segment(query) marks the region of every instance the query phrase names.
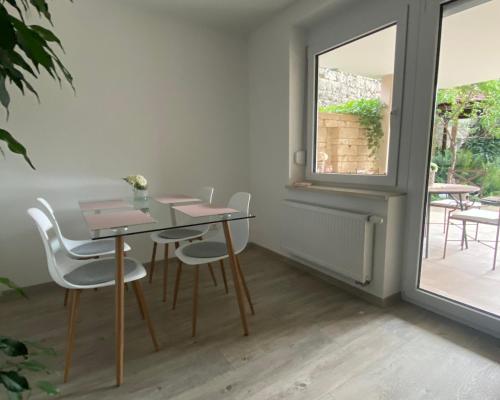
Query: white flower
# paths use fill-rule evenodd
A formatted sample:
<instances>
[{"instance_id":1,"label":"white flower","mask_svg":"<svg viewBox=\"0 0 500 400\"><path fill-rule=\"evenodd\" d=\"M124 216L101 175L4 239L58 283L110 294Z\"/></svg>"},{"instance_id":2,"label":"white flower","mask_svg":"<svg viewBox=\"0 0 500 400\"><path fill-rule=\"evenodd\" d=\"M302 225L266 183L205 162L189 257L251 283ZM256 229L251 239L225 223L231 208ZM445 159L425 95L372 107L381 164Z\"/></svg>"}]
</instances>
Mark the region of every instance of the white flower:
<instances>
[{"instance_id":1,"label":"white flower","mask_svg":"<svg viewBox=\"0 0 500 400\"><path fill-rule=\"evenodd\" d=\"M130 175L122 179L126 180L125 181L136 189L140 190L144 190L147 189L148 184L147 180L144 176L140 175Z\"/></svg>"},{"instance_id":2,"label":"white flower","mask_svg":"<svg viewBox=\"0 0 500 400\"><path fill-rule=\"evenodd\" d=\"M147 182L146 178L141 175L136 175L135 178L135 184L134 186L138 189L143 190L147 188L147 186L148 182Z\"/></svg>"}]
</instances>

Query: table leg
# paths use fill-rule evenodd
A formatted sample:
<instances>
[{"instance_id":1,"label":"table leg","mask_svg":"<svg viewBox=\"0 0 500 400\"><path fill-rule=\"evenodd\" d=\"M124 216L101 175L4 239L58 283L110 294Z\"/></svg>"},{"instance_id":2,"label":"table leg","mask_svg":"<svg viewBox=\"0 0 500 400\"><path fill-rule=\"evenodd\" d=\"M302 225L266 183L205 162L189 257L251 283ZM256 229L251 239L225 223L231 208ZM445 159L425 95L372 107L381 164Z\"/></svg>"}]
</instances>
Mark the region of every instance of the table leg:
<instances>
[{"instance_id":1,"label":"table leg","mask_svg":"<svg viewBox=\"0 0 500 400\"><path fill-rule=\"evenodd\" d=\"M431 195L432 194L428 193L427 198L425 221L425 231L426 235L425 250L425 258L428 258L429 253L429 249L430 229L430 211Z\"/></svg>"},{"instance_id":2,"label":"table leg","mask_svg":"<svg viewBox=\"0 0 500 400\"><path fill-rule=\"evenodd\" d=\"M248 336L249 332L245 313L245 309L242 292L241 281L238 271L236 258L234 252L230 229L229 225L227 221L223 221L222 223L225 236L227 249L230 263L233 280L236 292L240 315L244 333L245 336Z\"/></svg>"},{"instance_id":3,"label":"table leg","mask_svg":"<svg viewBox=\"0 0 500 400\"><path fill-rule=\"evenodd\" d=\"M123 383L124 357L124 241L123 236L117 236L115 239L116 276L115 281L115 322L116 370L116 381L117 387Z\"/></svg>"}]
</instances>

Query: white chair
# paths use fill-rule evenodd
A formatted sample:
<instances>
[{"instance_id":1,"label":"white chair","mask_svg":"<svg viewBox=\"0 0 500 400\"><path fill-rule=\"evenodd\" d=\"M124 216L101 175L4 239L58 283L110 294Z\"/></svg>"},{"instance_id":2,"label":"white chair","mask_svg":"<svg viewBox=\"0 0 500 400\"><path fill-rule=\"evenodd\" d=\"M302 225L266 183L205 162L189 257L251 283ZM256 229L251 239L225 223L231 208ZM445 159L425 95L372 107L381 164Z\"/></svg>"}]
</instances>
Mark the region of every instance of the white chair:
<instances>
[{"instance_id":1,"label":"white chair","mask_svg":"<svg viewBox=\"0 0 500 400\"><path fill-rule=\"evenodd\" d=\"M46 254L49 274L55 283L64 288L69 289L70 293L70 306L65 363L64 382L68 381L72 358L75 336L76 324L81 291L85 289L93 289L115 285L115 270L116 266L114 258L104 258L96 260L77 260L68 257L57 236L54 232L56 228L44 212L36 208L29 208L28 213L35 222L43 242ZM124 281L132 283L142 317L146 320L153 342L155 349L159 349L147 306L145 301L140 279L146 276L146 271L142 264L133 258L124 258Z\"/></svg>"},{"instance_id":2,"label":"white chair","mask_svg":"<svg viewBox=\"0 0 500 400\"><path fill-rule=\"evenodd\" d=\"M91 258L103 256L110 256L115 254L115 243L114 239L107 239L92 241L94 240L72 240L65 237L62 233L52 208L48 202L40 196L37 200L45 209L48 217L51 221L54 227L56 234L68 256L72 258L79 259ZM128 252L132 249L128 244L124 243L124 251Z\"/></svg>"},{"instance_id":3,"label":"white chair","mask_svg":"<svg viewBox=\"0 0 500 400\"><path fill-rule=\"evenodd\" d=\"M198 298L199 270L199 265L213 263L219 261L223 267L223 260L229 257L226 246L226 240L222 230L218 230L216 234L209 240L205 240L198 242L185 244L179 247L175 253L180 262L178 266L174 291L173 308L175 308L179 287L182 268L182 263L191 266L195 266L195 275L193 293L192 337L196 336L196 329ZM244 291L252 313L255 314L249 291L244 277L241 268L238 256L247 246L249 238L249 222L248 218L229 222L232 237L233 247L237 262L236 268L241 278ZM228 207L248 214L251 194L240 192L233 195L229 201Z\"/></svg>"},{"instance_id":4,"label":"white chair","mask_svg":"<svg viewBox=\"0 0 500 400\"><path fill-rule=\"evenodd\" d=\"M188 228L176 228L152 233L151 238L153 245L152 256L150 265L149 282L152 283L155 268L157 245L164 245L164 264L163 287L163 302L167 302L167 290L169 245L174 244L175 248L179 248L179 242L183 241L187 241L200 238L207 233L209 229L209 225L202 226L196 226ZM214 187L203 187L198 196L204 203L211 204L213 199ZM210 272L215 285L217 284L212 268L210 266Z\"/></svg>"},{"instance_id":5,"label":"white chair","mask_svg":"<svg viewBox=\"0 0 500 400\"><path fill-rule=\"evenodd\" d=\"M465 225L468 222L479 224L493 225L497 227L494 250L493 265L493 271L496 267L496 262L500 229L500 211L495 211L479 209L470 209L468 210L455 212L449 215L448 220L445 238L445 242L443 256L443 260L446 256L449 228L450 224L450 220L462 221ZM464 240L462 235L462 241L461 246L463 250Z\"/></svg>"},{"instance_id":6,"label":"white chair","mask_svg":"<svg viewBox=\"0 0 500 400\"><path fill-rule=\"evenodd\" d=\"M447 198L431 201L430 206L433 207L440 208L444 209L443 232L445 234L447 221L448 213L458 210L460 210L460 200L455 198L456 197L451 196L451 198ZM463 201L462 207L465 209L475 208L479 208L480 204L467 199Z\"/></svg>"},{"instance_id":7,"label":"white chair","mask_svg":"<svg viewBox=\"0 0 500 400\"><path fill-rule=\"evenodd\" d=\"M79 259L97 258L103 256L111 256L115 254L115 241L112 239L94 240L72 240L65 237L62 233L52 207L45 198L38 197L37 200L44 208L49 219L53 225L57 236L63 249L70 258ZM64 306L67 306L69 291L66 290L64 300ZM131 247L126 243L124 243L124 248L125 254L131 250Z\"/></svg>"}]
</instances>

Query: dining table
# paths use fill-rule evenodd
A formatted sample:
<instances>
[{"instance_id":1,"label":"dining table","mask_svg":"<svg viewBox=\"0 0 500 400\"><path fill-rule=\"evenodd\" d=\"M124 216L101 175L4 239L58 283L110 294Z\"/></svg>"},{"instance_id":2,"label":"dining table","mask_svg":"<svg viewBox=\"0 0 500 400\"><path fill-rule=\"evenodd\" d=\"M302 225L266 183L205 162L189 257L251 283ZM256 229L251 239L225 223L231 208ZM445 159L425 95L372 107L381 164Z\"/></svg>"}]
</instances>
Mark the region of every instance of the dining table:
<instances>
[{"instance_id":1,"label":"dining table","mask_svg":"<svg viewBox=\"0 0 500 400\"><path fill-rule=\"evenodd\" d=\"M457 208L463 211L466 207L466 195L477 193L481 190L480 187L472 185L445 183L434 183L428 186L426 210L426 222L425 226L426 234L425 258L428 258L429 251L430 227L430 216L431 198L433 194L438 194L451 196L457 203ZM467 244L467 239L465 225L465 221L462 234L466 244Z\"/></svg>"},{"instance_id":2,"label":"dining table","mask_svg":"<svg viewBox=\"0 0 500 400\"><path fill-rule=\"evenodd\" d=\"M242 280L240 275L234 250L231 232L231 221L254 218L255 216L249 213L204 205L201 209L210 211L198 213L195 217L181 212L175 208L180 204L201 204L201 200L183 195L171 195L162 197L126 198L107 200L97 200L80 202L80 208L89 229L91 239L96 241L111 238L115 240L115 257L116 261L115 284L115 323L116 385L121 385L124 381L124 285L124 237L132 235L146 234L156 231L161 231L181 228L196 227L216 224L221 225L223 229L235 292L244 335L248 336L249 332L243 295Z\"/></svg>"}]
</instances>

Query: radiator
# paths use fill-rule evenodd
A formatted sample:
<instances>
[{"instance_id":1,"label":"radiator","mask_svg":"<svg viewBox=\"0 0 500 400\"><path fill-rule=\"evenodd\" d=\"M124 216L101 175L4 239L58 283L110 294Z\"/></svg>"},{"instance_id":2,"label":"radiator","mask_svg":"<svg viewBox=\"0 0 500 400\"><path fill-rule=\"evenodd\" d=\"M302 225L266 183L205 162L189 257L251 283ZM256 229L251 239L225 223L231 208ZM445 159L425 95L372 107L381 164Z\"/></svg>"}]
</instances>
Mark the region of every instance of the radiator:
<instances>
[{"instance_id":1,"label":"radiator","mask_svg":"<svg viewBox=\"0 0 500 400\"><path fill-rule=\"evenodd\" d=\"M333 275L338 274L351 279L360 284L368 284L371 280L373 265L374 224L383 222L381 218L373 215L323 207L311 204L288 200L284 200L282 227L282 248L294 256L311 263L325 273Z\"/></svg>"}]
</instances>

